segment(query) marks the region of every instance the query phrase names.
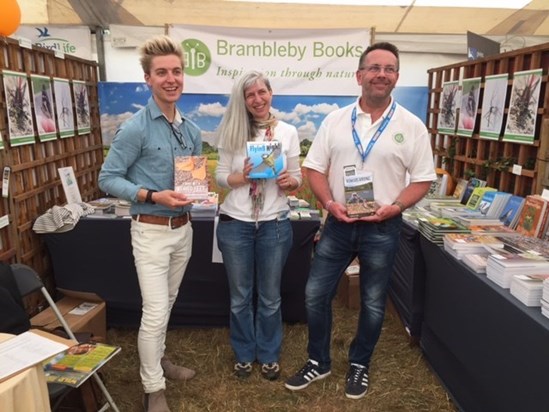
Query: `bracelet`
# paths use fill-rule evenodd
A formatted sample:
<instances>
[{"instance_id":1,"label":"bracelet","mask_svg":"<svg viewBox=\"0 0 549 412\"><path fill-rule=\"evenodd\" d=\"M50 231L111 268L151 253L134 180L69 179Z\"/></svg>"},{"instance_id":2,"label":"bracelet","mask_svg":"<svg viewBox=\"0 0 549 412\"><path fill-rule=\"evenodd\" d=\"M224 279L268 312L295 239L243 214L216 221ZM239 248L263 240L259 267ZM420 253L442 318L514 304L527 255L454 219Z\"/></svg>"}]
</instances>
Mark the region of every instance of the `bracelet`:
<instances>
[{"instance_id":1,"label":"bracelet","mask_svg":"<svg viewBox=\"0 0 549 412\"><path fill-rule=\"evenodd\" d=\"M397 200L393 202L392 205L397 205L399 207L400 211L401 214L406 208L403 203Z\"/></svg>"},{"instance_id":2,"label":"bracelet","mask_svg":"<svg viewBox=\"0 0 549 412\"><path fill-rule=\"evenodd\" d=\"M333 200L328 200L325 205L324 207L329 213L330 211L329 209L330 207L334 202Z\"/></svg>"},{"instance_id":3,"label":"bracelet","mask_svg":"<svg viewBox=\"0 0 549 412\"><path fill-rule=\"evenodd\" d=\"M153 204L157 204L153 201L152 197L153 193L158 192L155 190L148 190L146 195L145 202L146 203Z\"/></svg>"}]
</instances>

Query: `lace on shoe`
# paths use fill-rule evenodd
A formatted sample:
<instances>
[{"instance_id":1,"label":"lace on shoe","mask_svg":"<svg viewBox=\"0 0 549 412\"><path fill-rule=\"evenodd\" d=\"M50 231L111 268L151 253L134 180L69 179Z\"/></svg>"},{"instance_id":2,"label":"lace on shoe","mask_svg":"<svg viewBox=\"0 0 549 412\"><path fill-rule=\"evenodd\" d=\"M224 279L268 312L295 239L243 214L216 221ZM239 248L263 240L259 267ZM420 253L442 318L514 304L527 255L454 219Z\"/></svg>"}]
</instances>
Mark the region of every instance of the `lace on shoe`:
<instances>
[{"instance_id":1,"label":"lace on shoe","mask_svg":"<svg viewBox=\"0 0 549 412\"><path fill-rule=\"evenodd\" d=\"M349 371L347 375L346 390L346 397L353 399L358 399L366 395L368 388L368 368L364 366L356 364L351 364Z\"/></svg>"}]
</instances>

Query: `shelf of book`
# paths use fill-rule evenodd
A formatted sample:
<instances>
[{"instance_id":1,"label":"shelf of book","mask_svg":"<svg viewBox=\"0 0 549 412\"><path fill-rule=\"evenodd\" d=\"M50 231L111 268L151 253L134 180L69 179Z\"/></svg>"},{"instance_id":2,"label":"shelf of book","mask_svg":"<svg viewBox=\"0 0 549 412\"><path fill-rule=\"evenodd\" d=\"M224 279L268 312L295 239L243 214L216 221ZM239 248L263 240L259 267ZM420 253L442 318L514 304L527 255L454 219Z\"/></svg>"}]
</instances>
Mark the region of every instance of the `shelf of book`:
<instances>
[{"instance_id":1,"label":"shelf of book","mask_svg":"<svg viewBox=\"0 0 549 412\"><path fill-rule=\"evenodd\" d=\"M428 73L429 79L428 114L427 122L435 155L435 165L448 171L454 179L476 177L486 180L488 186L517 195L524 196L541 192L542 188L549 186L549 89L546 69L549 65L549 43L478 59L430 69ZM514 93L513 86L518 85L524 74L533 72L532 83L521 87L531 87L533 101L529 102L519 124L529 139L516 138L510 131L510 118L516 120L518 93ZM478 93L472 101L476 104L471 113L467 113L464 103L471 95L466 93L467 82L478 78ZM472 127L469 134L461 133L460 128L466 115L472 119ZM502 126L494 126L494 133L486 133L486 120L496 123L498 119ZM450 82L457 84L459 91L453 95L445 91ZM502 77L497 87L492 88L498 77ZM527 118L528 127L521 121ZM520 166L520 170L515 169L515 165Z\"/></svg>"}]
</instances>

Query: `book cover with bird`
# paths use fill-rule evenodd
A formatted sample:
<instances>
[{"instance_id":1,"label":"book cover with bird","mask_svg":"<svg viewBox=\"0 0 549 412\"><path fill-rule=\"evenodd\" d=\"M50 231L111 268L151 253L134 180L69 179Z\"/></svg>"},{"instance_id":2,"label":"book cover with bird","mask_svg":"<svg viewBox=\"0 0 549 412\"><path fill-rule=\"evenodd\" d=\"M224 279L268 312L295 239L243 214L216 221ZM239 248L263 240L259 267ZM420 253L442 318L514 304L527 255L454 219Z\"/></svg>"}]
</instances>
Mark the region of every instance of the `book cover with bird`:
<instances>
[{"instance_id":1,"label":"book cover with bird","mask_svg":"<svg viewBox=\"0 0 549 412\"><path fill-rule=\"evenodd\" d=\"M247 154L253 166L248 178L255 179L269 179L276 178L286 167L286 159L280 142L275 140L270 141L247 142Z\"/></svg>"}]
</instances>

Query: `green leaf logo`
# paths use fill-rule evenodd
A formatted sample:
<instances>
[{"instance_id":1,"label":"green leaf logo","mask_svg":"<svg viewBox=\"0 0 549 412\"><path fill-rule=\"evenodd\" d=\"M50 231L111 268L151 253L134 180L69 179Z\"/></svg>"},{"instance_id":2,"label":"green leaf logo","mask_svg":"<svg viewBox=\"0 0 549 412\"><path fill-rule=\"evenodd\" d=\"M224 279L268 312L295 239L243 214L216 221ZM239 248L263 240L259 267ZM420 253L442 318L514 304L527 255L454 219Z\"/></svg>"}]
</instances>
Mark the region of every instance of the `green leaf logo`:
<instances>
[{"instance_id":1,"label":"green leaf logo","mask_svg":"<svg viewBox=\"0 0 549 412\"><path fill-rule=\"evenodd\" d=\"M187 39L182 42L182 46L184 54L185 70L184 69L185 74L192 76L200 76L207 72L211 64L211 54L209 48L201 41L197 39Z\"/></svg>"}]
</instances>

